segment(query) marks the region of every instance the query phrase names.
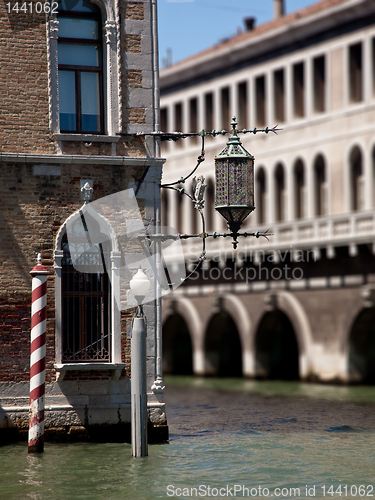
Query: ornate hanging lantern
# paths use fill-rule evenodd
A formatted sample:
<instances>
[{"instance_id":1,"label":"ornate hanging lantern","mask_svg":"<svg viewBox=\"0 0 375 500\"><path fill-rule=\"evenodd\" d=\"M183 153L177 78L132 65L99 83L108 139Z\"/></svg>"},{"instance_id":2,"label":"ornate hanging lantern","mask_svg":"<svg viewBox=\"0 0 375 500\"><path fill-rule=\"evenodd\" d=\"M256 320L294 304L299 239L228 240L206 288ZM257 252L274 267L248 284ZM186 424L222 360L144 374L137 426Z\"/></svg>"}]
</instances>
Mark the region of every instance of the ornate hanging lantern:
<instances>
[{"instance_id":1,"label":"ornate hanging lantern","mask_svg":"<svg viewBox=\"0 0 375 500\"><path fill-rule=\"evenodd\" d=\"M232 133L225 147L215 158L216 195L215 204L215 209L225 218L234 239L234 249L237 245L237 235L244 220L254 209L254 157L243 147L237 134L236 126L238 125L234 116L231 124L233 128Z\"/></svg>"}]
</instances>

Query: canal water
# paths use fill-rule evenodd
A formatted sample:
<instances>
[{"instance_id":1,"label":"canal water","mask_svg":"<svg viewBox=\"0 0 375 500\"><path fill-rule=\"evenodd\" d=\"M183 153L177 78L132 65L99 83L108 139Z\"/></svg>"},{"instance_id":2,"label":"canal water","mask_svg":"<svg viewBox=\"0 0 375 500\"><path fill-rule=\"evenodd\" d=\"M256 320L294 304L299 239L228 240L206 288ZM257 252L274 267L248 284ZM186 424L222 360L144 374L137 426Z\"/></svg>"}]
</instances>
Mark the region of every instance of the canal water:
<instances>
[{"instance_id":1,"label":"canal water","mask_svg":"<svg viewBox=\"0 0 375 500\"><path fill-rule=\"evenodd\" d=\"M165 378L168 423L170 427L170 444L149 446L149 456L144 459L132 459L130 444L95 444L91 443L61 444L45 443L45 453L39 455L28 455L26 442L0 447L0 500L26 499L39 500L146 500L176 498L336 498L375 498L375 387L339 387L283 382L253 382L237 379Z\"/></svg>"}]
</instances>

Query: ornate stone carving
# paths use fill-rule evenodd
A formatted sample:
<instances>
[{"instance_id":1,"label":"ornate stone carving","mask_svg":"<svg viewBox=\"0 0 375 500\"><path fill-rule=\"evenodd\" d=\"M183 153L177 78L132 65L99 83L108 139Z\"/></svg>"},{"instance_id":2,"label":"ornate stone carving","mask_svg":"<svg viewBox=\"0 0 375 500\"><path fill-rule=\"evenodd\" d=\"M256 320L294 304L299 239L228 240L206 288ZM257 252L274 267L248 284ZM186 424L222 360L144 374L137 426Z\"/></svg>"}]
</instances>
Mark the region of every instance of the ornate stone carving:
<instances>
[{"instance_id":1,"label":"ornate stone carving","mask_svg":"<svg viewBox=\"0 0 375 500\"><path fill-rule=\"evenodd\" d=\"M117 42L117 29L116 22L107 20L104 25L105 35L105 39L107 44L116 44Z\"/></svg>"},{"instance_id":2,"label":"ornate stone carving","mask_svg":"<svg viewBox=\"0 0 375 500\"><path fill-rule=\"evenodd\" d=\"M49 37L52 39L58 39L59 33L59 21L56 19L50 19L49 22Z\"/></svg>"},{"instance_id":3,"label":"ornate stone carving","mask_svg":"<svg viewBox=\"0 0 375 500\"><path fill-rule=\"evenodd\" d=\"M86 182L84 186L81 188L81 192L85 195L84 196L85 203L88 203L91 199L93 191L93 189L90 185L89 182Z\"/></svg>"},{"instance_id":4,"label":"ornate stone carving","mask_svg":"<svg viewBox=\"0 0 375 500\"><path fill-rule=\"evenodd\" d=\"M193 197L195 201L195 208L200 211L202 211L204 206L204 202L203 198L205 189L207 185L204 183L205 179L203 176L199 176L198 178L194 177L192 181L193 195Z\"/></svg>"}]
</instances>

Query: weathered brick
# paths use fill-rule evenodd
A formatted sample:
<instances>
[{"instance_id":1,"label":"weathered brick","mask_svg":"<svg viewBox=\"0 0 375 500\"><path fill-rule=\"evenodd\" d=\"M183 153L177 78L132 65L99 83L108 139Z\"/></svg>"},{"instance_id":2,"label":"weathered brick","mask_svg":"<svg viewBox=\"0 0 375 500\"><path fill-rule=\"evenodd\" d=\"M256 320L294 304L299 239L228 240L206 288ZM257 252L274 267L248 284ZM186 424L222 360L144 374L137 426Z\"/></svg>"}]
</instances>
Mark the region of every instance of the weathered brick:
<instances>
[{"instance_id":1,"label":"weathered brick","mask_svg":"<svg viewBox=\"0 0 375 500\"><path fill-rule=\"evenodd\" d=\"M124 45L124 51L130 53L140 53L142 52L141 39L141 35L128 34L126 36L125 34Z\"/></svg>"},{"instance_id":2,"label":"weathered brick","mask_svg":"<svg viewBox=\"0 0 375 500\"><path fill-rule=\"evenodd\" d=\"M139 20L143 20L144 18L144 7L143 3L139 2L125 2L124 7L124 16L126 19Z\"/></svg>"}]
</instances>

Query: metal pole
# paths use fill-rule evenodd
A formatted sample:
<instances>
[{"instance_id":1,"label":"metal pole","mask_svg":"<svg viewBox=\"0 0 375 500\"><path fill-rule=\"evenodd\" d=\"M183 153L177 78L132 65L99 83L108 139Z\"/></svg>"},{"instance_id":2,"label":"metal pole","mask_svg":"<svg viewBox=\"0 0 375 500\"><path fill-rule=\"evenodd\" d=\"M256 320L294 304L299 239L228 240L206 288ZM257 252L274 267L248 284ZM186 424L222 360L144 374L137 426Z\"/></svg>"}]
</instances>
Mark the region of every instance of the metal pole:
<instances>
[{"instance_id":1,"label":"metal pole","mask_svg":"<svg viewBox=\"0 0 375 500\"><path fill-rule=\"evenodd\" d=\"M148 448L147 425L148 420L147 405L146 376L146 337L145 320L143 314L142 306L139 306L136 316L133 319L132 327L131 350L131 421L132 443L132 455L135 457L143 457L148 455Z\"/></svg>"},{"instance_id":2,"label":"metal pole","mask_svg":"<svg viewBox=\"0 0 375 500\"><path fill-rule=\"evenodd\" d=\"M38 254L37 264L30 273L33 275L32 284L31 332L30 384L30 401L29 418L28 453L40 452L44 452L44 411L45 389L45 367L46 345L46 314L47 292L47 279L48 271L41 263L41 254Z\"/></svg>"}]
</instances>

